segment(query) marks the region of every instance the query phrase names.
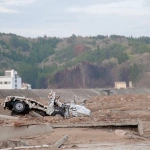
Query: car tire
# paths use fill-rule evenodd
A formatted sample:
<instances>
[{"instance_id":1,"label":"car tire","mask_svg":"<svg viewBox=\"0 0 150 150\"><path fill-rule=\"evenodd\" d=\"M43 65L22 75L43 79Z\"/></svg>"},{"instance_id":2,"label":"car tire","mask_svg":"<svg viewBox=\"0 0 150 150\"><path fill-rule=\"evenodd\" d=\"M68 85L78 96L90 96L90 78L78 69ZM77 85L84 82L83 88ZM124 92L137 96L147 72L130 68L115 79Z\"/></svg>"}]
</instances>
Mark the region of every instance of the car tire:
<instances>
[{"instance_id":1,"label":"car tire","mask_svg":"<svg viewBox=\"0 0 150 150\"><path fill-rule=\"evenodd\" d=\"M25 103L20 101L16 101L13 105L13 108L15 112L20 113L24 112L25 110Z\"/></svg>"}]
</instances>

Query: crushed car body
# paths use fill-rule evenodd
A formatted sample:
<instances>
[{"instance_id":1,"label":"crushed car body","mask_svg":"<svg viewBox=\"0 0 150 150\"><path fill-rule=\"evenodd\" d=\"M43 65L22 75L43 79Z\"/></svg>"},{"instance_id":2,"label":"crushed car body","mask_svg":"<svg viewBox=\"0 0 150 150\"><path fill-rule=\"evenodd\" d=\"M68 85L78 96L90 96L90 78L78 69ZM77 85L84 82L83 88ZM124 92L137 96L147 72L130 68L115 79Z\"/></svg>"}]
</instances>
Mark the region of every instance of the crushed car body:
<instances>
[{"instance_id":1,"label":"crushed car body","mask_svg":"<svg viewBox=\"0 0 150 150\"><path fill-rule=\"evenodd\" d=\"M46 106L39 102L35 100L29 98L17 96L7 96L3 104L4 109L8 109L8 110L12 111L12 114L27 114L32 110L36 111L37 109L39 112L43 112L43 114L46 113L47 107L49 106Z\"/></svg>"},{"instance_id":2,"label":"crushed car body","mask_svg":"<svg viewBox=\"0 0 150 150\"><path fill-rule=\"evenodd\" d=\"M54 116L59 115L63 117L68 117L72 116L76 117L85 116L89 116L91 115L91 111L84 106L82 105L78 105L74 103L70 102L67 102L63 103L59 101L59 97L61 96L57 96L55 92L52 91L49 93L48 100L49 98L48 105L45 105L35 100L29 98L17 96L7 96L3 104L4 109L7 109L11 111L12 115L15 114L27 114L31 111L34 111L43 116Z\"/></svg>"}]
</instances>

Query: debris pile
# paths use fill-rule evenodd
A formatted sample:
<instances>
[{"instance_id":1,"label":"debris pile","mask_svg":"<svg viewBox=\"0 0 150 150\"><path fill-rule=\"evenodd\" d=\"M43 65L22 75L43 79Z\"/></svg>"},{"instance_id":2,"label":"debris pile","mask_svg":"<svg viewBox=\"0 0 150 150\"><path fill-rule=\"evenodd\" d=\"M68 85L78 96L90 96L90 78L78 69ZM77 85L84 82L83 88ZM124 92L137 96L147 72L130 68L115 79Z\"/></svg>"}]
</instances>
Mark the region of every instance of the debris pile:
<instances>
[{"instance_id":1,"label":"debris pile","mask_svg":"<svg viewBox=\"0 0 150 150\"><path fill-rule=\"evenodd\" d=\"M0 108L0 112L3 112L3 115L0 115L0 131L2 136L0 138L1 143L0 148L20 147L20 145L25 148L40 148L52 147L56 146L58 148L56 145L63 145L68 139L67 133L57 141L59 143L50 143L42 141L38 143L34 143L34 145L31 145L25 142L23 142L27 144L22 144L17 142L18 138L26 137L27 139L39 135L44 135L48 133L54 133L56 128L85 127L91 127L114 126L126 126L126 125L130 126L134 125L139 127L134 134L132 134L123 130L115 130L114 132L118 137L131 138L136 138L144 140L144 138L149 138L150 136L149 121L150 123L150 95L112 95L110 96L98 96L85 102L85 107L91 111L91 115L88 117L81 116L79 117L75 117L71 116L66 118L61 116L41 116L35 112L25 114L10 116L7 109L4 111L2 105ZM1 99L1 103L3 102ZM16 137L16 141L14 140ZM16 145L13 143L17 143Z\"/></svg>"}]
</instances>

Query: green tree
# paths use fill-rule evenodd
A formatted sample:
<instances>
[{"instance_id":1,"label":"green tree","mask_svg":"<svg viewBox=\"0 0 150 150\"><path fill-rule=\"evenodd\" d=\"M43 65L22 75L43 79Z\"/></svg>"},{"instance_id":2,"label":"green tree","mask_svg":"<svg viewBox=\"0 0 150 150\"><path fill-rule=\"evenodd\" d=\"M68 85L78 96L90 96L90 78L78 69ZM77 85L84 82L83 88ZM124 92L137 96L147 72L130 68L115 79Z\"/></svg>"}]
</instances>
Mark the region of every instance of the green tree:
<instances>
[{"instance_id":1,"label":"green tree","mask_svg":"<svg viewBox=\"0 0 150 150\"><path fill-rule=\"evenodd\" d=\"M24 63L20 64L20 65L18 69L18 71L21 76L23 80L23 82L26 82L31 84L32 86L32 88L36 88L36 82L38 77L39 67L38 69L37 65L33 64L27 64Z\"/></svg>"},{"instance_id":2,"label":"green tree","mask_svg":"<svg viewBox=\"0 0 150 150\"><path fill-rule=\"evenodd\" d=\"M137 65L138 64L133 64L130 68L130 73L129 77L132 82L133 80L133 82L137 80L139 73L139 69Z\"/></svg>"},{"instance_id":3,"label":"green tree","mask_svg":"<svg viewBox=\"0 0 150 150\"><path fill-rule=\"evenodd\" d=\"M120 52L117 56L118 63L120 64L128 60L128 54L127 56L126 52Z\"/></svg>"}]
</instances>

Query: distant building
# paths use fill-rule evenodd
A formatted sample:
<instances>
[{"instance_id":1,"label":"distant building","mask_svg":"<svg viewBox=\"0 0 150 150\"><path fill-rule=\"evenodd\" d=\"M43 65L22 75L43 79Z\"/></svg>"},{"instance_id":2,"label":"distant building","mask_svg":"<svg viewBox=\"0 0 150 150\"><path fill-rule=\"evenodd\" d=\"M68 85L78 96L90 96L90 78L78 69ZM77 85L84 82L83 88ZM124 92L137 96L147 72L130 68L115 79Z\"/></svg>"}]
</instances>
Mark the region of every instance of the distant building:
<instances>
[{"instance_id":1,"label":"distant building","mask_svg":"<svg viewBox=\"0 0 150 150\"><path fill-rule=\"evenodd\" d=\"M22 85L21 89L31 89L31 85L26 83L22 83Z\"/></svg>"},{"instance_id":2,"label":"distant building","mask_svg":"<svg viewBox=\"0 0 150 150\"><path fill-rule=\"evenodd\" d=\"M22 79L18 76L17 71L16 72L13 68L12 70L9 70L5 71L5 76L0 76L0 89L21 89Z\"/></svg>"},{"instance_id":3,"label":"distant building","mask_svg":"<svg viewBox=\"0 0 150 150\"><path fill-rule=\"evenodd\" d=\"M115 82L115 87L113 88L118 89L126 89L127 87L127 86L126 82ZM132 84L132 81L129 81L129 86L128 84L129 87L127 88L134 88Z\"/></svg>"},{"instance_id":4,"label":"distant building","mask_svg":"<svg viewBox=\"0 0 150 150\"><path fill-rule=\"evenodd\" d=\"M129 88L133 88L132 81L129 81Z\"/></svg>"},{"instance_id":5,"label":"distant building","mask_svg":"<svg viewBox=\"0 0 150 150\"><path fill-rule=\"evenodd\" d=\"M126 83L127 82L115 82L115 87L113 88L120 89L126 89L127 88Z\"/></svg>"}]
</instances>

